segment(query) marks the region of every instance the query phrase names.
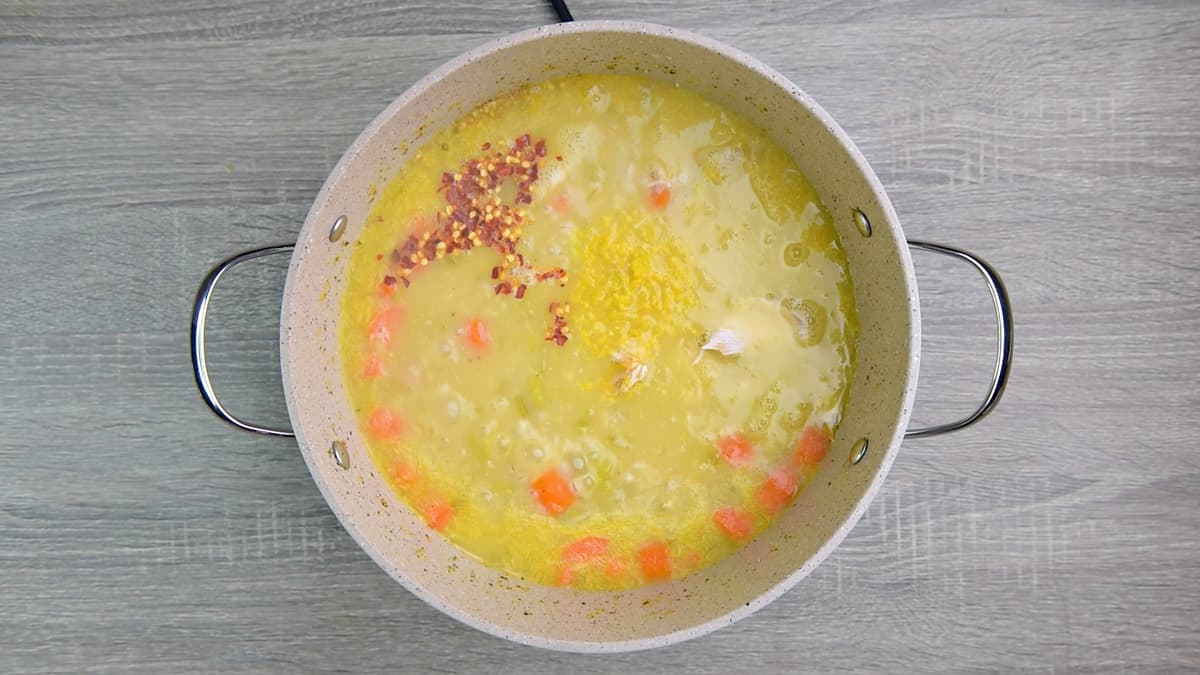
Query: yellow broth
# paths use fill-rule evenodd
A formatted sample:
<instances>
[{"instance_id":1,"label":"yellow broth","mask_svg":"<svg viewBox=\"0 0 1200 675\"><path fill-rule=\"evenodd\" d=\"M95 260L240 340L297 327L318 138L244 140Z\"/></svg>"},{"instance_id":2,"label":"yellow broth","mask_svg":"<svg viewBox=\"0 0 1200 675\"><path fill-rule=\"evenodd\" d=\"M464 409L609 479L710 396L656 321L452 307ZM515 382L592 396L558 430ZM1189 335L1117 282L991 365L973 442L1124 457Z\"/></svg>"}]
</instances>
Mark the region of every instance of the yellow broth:
<instances>
[{"instance_id":1,"label":"yellow broth","mask_svg":"<svg viewBox=\"0 0 1200 675\"><path fill-rule=\"evenodd\" d=\"M852 282L830 215L791 158L754 125L699 95L651 79L610 74L569 77L532 85L489 101L427 141L378 195L352 254L340 322L340 354L347 390L380 473L428 525L491 567L539 582L593 589L625 588L686 575L726 557L767 526L817 471L840 419L852 374L856 324Z\"/></svg>"}]
</instances>

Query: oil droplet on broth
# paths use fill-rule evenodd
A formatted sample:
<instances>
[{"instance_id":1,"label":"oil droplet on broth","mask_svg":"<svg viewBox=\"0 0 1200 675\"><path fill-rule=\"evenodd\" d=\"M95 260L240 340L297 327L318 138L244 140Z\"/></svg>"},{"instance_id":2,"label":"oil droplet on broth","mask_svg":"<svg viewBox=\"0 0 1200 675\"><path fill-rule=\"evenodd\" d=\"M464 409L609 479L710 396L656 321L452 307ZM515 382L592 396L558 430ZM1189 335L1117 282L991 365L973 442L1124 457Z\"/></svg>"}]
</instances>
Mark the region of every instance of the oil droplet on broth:
<instances>
[{"instance_id":1,"label":"oil droplet on broth","mask_svg":"<svg viewBox=\"0 0 1200 675\"><path fill-rule=\"evenodd\" d=\"M797 242L798 243L792 243L785 247L784 252L784 260L785 264L791 267L796 267L802 264L808 258L809 250L805 244Z\"/></svg>"}]
</instances>

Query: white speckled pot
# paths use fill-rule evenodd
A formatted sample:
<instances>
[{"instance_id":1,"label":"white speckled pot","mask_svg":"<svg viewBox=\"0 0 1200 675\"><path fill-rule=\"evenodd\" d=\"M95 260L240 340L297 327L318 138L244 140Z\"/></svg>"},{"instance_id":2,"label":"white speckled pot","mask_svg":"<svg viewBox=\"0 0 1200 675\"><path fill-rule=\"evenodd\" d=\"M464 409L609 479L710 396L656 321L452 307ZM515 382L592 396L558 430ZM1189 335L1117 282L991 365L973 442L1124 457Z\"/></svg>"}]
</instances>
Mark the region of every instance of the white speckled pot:
<instances>
[{"instance_id":1,"label":"white speckled pot","mask_svg":"<svg viewBox=\"0 0 1200 675\"><path fill-rule=\"evenodd\" d=\"M917 291L909 251L891 205L872 169L839 126L799 88L753 58L711 40L660 26L622 22L579 22L529 30L480 47L433 72L394 101L355 141L326 181L300 233L287 278L281 329L282 366L289 413L304 457L319 488L346 529L380 566L418 597L460 621L497 636L540 647L589 652L625 651L660 646L702 635L757 611L802 579L836 547L862 515L884 479L904 435L916 387L920 341ZM698 91L760 125L788 150L818 190L836 222L855 280L862 329L853 392L840 431L815 481L768 531L722 563L685 578L628 591L590 592L541 586L488 569L430 530L394 496L370 460L343 390L336 329L349 247L368 216L370 186L402 169L407 155L427 137L479 103L530 81L583 72L638 73ZM341 468L330 450L335 441L344 441L350 467ZM857 440L870 439L866 458L854 465L850 456ZM330 227L342 214L348 218L344 237L331 243ZM855 223L856 208L869 218L872 234L865 237Z\"/></svg>"}]
</instances>

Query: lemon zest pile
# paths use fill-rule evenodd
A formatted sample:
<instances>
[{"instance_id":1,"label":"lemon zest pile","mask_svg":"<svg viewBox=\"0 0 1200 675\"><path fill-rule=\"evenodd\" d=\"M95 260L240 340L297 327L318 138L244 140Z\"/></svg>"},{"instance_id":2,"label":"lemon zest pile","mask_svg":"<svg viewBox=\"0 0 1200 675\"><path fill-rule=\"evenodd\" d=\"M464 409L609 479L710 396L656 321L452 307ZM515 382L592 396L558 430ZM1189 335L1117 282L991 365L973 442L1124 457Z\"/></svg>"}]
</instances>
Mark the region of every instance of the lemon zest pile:
<instances>
[{"instance_id":1,"label":"lemon zest pile","mask_svg":"<svg viewBox=\"0 0 1200 675\"><path fill-rule=\"evenodd\" d=\"M576 230L572 246L577 282L571 293L574 331L586 349L602 358L618 360L631 358L641 362L653 362L662 339L676 334L689 324L688 311L698 304L697 281L694 263L663 218L638 211L622 211L602 218Z\"/></svg>"}]
</instances>

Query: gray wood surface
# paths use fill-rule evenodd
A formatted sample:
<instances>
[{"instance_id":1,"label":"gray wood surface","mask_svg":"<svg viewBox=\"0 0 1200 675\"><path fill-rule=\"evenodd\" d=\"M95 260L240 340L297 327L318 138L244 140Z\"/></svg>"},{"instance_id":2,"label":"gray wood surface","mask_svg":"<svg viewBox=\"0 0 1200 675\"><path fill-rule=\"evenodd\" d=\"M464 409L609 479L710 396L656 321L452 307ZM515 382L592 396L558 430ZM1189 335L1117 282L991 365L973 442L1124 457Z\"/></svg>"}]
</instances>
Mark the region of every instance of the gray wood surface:
<instances>
[{"instance_id":1,"label":"gray wood surface","mask_svg":"<svg viewBox=\"0 0 1200 675\"><path fill-rule=\"evenodd\" d=\"M0 671L399 671L586 672L673 669L695 671L1183 671L1200 669L1200 392L1200 234L1200 5L1190 1L832 2L717 3L700 0L574 0L577 18L637 18L699 31L761 57L814 95L856 139L886 184L910 236L963 246L988 258L1005 275L1016 308L1018 357L1008 395L994 415L970 431L906 444L883 491L843 546L805 582L759 614L704 639L657 651L613 657L566 656L512 645L465 628L424 605L377 569L340 528L317 492L292 442L251 436L223 425L204 408L192 384L186 341L195 286L213 262L239 249L292 239L325 175L359 130L403 89L441 62L492 37L553 20L541 1L344 2L300 0L0 0ZM927 332L918 422L939 421L970 407L989 370L992 325L983 290L968 269L924 254L917 256ZM214 376L232 407L256 419L283 422L275 340L282 260L244 269L219 293L213 323Z\"/></svg>"}]
</instances>

